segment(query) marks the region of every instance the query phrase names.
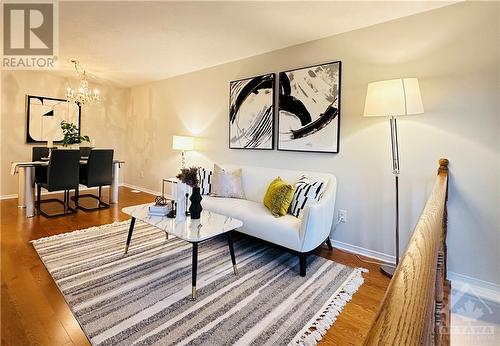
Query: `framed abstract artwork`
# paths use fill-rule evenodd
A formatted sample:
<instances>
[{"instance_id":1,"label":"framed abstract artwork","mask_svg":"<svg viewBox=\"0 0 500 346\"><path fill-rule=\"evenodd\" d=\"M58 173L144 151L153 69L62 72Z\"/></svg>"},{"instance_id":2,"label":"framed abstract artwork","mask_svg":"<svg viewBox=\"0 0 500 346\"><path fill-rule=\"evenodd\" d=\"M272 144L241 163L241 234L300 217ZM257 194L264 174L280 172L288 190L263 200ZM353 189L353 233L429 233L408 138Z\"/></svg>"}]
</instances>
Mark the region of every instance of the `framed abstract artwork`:
<instances>
[{"instance_id":1,"label":"framed abstract artwork","mask_svg":"<svg viewBox=\"0 0 500 346\"><path fill-rule=\"evenodd\" d=\"M54 142L60 142L64 137L60 124L64 120L74 124L80 129L81 111L81 106L73 102L68 102L64 99L53 98L27 95L26 104L26 143L42 143L51 140Z\"/></svg>"},{"instance_id":2,"label":"framed abstract artwork","mask_svg":"<svg viewBox=\"0 0 500 346\"><path fill-rule=\"evenodd\" d=\"M253 149L270 150L274 149L274 96L275 74L274 73L230 82L229 128L229 148L234 149Z\"/></svg>"},{"instance_id":3,"label":"framed abstract artwork","mask_svg":"<svg viewBox=\"0 0 500 346\"><path fill-rule=\"evenodd\" d=\"M279 72L279 104L278 127L278 150L316 152L339 153L340 102L341 90L341 62L337 61L293 70Z\"/></svg>"}]
</instances>

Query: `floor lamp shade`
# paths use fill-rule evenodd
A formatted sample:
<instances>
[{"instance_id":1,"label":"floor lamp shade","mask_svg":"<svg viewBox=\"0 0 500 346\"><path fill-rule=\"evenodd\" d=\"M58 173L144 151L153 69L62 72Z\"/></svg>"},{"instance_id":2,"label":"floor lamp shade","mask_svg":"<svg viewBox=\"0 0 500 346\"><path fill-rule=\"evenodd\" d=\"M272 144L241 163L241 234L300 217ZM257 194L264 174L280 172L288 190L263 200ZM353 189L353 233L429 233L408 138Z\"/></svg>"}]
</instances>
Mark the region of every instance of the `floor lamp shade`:
<instances>
[{"instance_id":1,"label":"floor lamp shade","mask_svg":"<svg viewBox=\"0 0 500 346\"><path fill-rule=\"evenodd\" d=\"M368 84L367 92L364 111L364 116L398 116L420 114L424 112L418 80L417 78L400 78L396 79L373 82Z\"/></svg>"}]
</instances>

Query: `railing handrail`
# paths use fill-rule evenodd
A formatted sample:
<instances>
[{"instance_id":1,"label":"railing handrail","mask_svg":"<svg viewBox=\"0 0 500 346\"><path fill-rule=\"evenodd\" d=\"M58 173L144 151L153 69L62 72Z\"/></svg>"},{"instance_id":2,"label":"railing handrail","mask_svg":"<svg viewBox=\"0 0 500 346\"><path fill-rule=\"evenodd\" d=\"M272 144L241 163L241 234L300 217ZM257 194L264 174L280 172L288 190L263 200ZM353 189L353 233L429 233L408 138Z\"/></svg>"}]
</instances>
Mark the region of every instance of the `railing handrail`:
<instances>
[{"instance_id":1,"label":"railing handrail","mask_svg":"<svg viewBox=\"0 0 500 346\"><path fill-rule=\"evenodd\" d=\"M440 159L438 174L432 191L408 244L407 249L398 266L390 283L374 321L364 342L365 345L422 345L441 344L440 328L443 303L443 287L446 276L446 242L448 175L448 159Z\"/></svg>"}]
</instances>

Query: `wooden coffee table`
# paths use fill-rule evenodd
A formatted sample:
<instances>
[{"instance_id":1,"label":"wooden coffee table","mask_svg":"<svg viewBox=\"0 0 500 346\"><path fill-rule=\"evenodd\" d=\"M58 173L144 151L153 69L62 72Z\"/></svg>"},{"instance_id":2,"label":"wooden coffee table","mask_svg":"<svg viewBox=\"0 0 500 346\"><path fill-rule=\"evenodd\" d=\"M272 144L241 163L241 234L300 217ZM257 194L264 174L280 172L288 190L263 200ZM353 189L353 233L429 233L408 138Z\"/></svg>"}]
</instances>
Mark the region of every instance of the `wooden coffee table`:
<instances>
[{"instance_id":1,"label":"wooden coffee table","mask_svg":"<svg viewBox=\"0 0 500 346\"><path fill-rule=\"evenodd\" d=\"M192 299L195 300L197 295L196 285L198 254L198 244L202 242L213 238L222 234L226 234L227 238L232 262L234 274L238 274L235 257L232 236L232 232L236 229L243 226L243 222L239 220L219 214L203 210L200 219L195 220L187 217L183 220L172 218L153 216L149 216L148 208L155 203L148 203L124 208L121 210L125 213L132 216L125 248L125 253L127 253L130 245L136 219L144 222L166 232L167 240L169 234L173 235L192 244Z\"/></svg>"}]
</instances>

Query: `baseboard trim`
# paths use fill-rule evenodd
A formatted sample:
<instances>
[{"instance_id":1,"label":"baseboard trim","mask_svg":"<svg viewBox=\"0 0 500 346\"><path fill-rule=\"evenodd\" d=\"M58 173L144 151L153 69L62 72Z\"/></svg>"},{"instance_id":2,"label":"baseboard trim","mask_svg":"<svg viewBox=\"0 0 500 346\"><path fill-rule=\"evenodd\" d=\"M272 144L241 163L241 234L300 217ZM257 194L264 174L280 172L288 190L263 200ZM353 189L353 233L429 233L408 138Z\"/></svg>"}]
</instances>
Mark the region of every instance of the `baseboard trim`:
<instances>
[{"instance_id":1,"label":"baseboard trim","mask_svg":"<svg viewBox=\"0 0 500 346\"><path fill-rule=\"evenodd\" d=\"M0 200L10 199L17 198L18 198L18 194L11 194L7 195L2 195L0 196Z\"/></svg>"},{"instance_id":2,"label":"baseboard trim","mask_svg":"<svg viewBox=\"0 0 500 346\"><path fill-rule=\"evenodd\" d=\"M0 196L0 200L18 198L18 194L11 194L7 195L2 195ZM41 191L42 196L49 195L57 194L63 192L61 191L54 191L50 192L42 189L42 193ZM97 190L97 187L93 187L91 188L85 187L82 185L80 185L79 191L86 191Z\"/></svg>"},{"instance_id":3,"label":"baseboard trim","mask_svg":"<svg viewBox=\"0 0 500 346\"><path fill-rule=\"evenodd\" d=\"M161 192L157 191L155 191L144 188L130 184L124 183L120 183L120 186L124 186L129 188L138 190L147 193L151 194L156 196L161 194ZM7 195L0 195L0 200L18 198L18 194L9 194ZM42 190L42 196L44 195L48 195L60 193L60 191L49 192L47 191ZM91 188L83 187L84 186L80 187L79 191L87 191L92 190L98 188Z\"/></svg>"},{"instance_id":4,"label":"baseboard trim","mask_svg":"<svg viewBox=\"0 0 500 346\"><path fill-rule=\"evenodd\" d=\"M361 247L343 242L336 240L332 240L332 245L342 250L364 256L381 261L387 263L391 264L395 264L395 256L390 255L380 252Z\"/></svg>"},{"instance_id":5,"label":"baseboard trim","mask_svg":"<svg viewBox=\"0 0 500 346\"><path fill-rule=\"evenodd\" d=\"M472 293L481 298L487 300L500 304L500 285L454 272L448 270L447 277L452 283L452 289L458 291L470 294ZM395 264L395 256L390 255L383 253L358 246L335 240L332 241L333 246L342 250L374 259L388 263Z\"/></svg>"},{"instance_id":6,"label":"baseboard trim","mask_svg":"<svg viewBox=\"0 0 500 346\"><path fill-rule=\"evenodd\" d=\"M138 186L126 183L122 183L121 186L127 187L131 189L138 190L142 192L143 192L157 196L161 195L161 192L159 191L155 191Z\"/></svg>"}]
</instances>

